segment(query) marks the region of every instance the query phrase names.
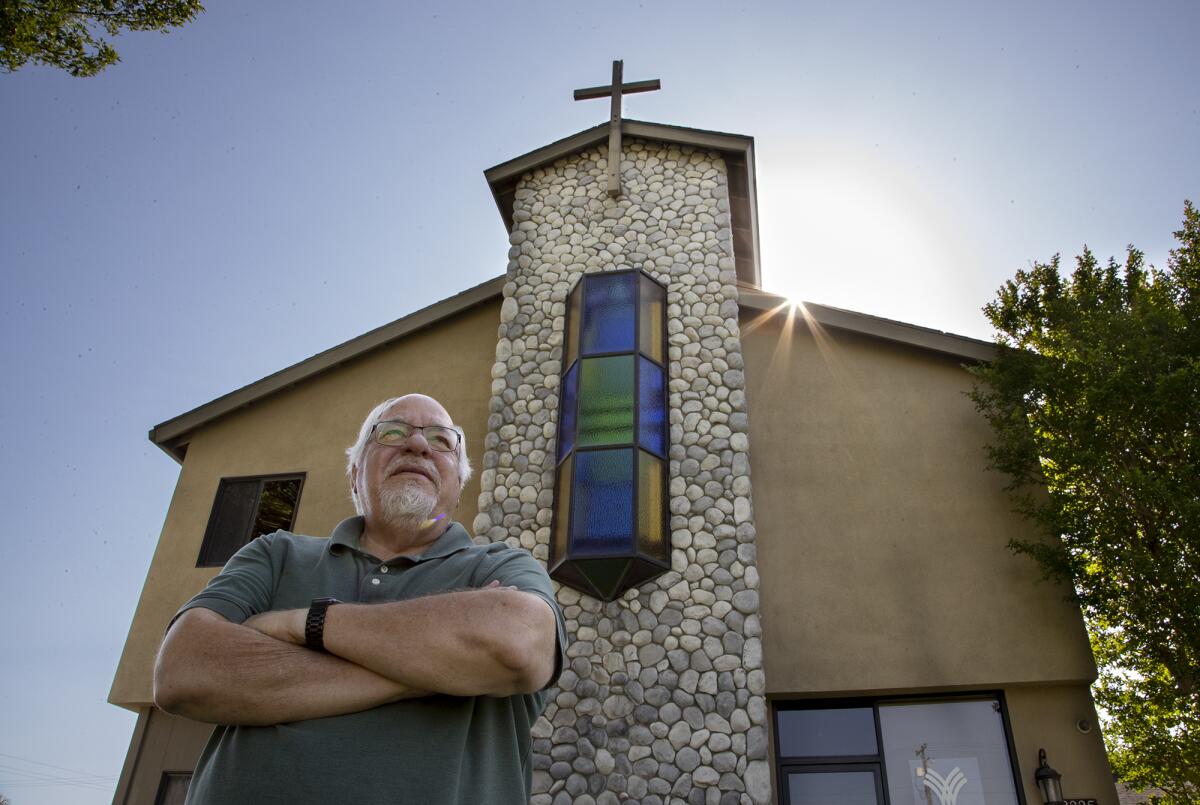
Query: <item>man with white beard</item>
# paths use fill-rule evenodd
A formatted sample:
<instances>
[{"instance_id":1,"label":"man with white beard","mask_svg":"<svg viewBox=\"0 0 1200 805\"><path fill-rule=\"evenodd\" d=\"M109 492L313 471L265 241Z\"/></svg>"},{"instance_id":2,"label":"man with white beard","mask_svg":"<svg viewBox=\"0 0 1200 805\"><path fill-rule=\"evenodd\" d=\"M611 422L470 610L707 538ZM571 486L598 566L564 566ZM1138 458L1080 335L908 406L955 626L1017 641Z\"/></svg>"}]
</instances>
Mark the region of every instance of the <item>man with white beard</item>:
<instances>
[{"instance_id":1,"label":"man with white beard","mask_svg":"<svg viewBox=\"0 0 1200 805\"><path fill-rule=\"evenodd\" d=\"M384 401L369 414L350 450L347 471L358 516L339 523L328 540L281 531L257 538L236 554L214 580L180 610L165 636L155 668L155 703L166 712L218 724L197 765L187 802L198 803L528 803L531 777L531 727L543 708L542 691L556 680L563 664L564 624L545 569L527 552L500 544L476 546L461 525L450 520L470 471L462 431L435 399L415 394Z\"/></svg>"}]
</instances>

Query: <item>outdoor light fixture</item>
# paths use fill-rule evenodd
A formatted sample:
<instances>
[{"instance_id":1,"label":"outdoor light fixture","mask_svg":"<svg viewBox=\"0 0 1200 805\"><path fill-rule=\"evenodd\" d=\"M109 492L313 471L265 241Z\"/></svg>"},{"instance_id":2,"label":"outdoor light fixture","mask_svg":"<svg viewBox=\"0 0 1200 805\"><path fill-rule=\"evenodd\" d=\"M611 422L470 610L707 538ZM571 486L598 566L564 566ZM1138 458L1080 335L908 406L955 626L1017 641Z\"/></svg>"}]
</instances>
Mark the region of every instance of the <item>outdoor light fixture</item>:
<instances>
[{"instance_id":1,"label":"outdoor light fixture","mask_svg":"<svg viewBox=\"0 0 1200 805\"><path fill-rule=\"evenodd\" d=\"M1035 773L1035 780L1045 805L1062 805L1064 801L1061 784L1061 774L1048 765L1044 748L1039 750L1039 766Z\"/></svg>"},{"instance_id":2,"label":"outdoor light fixture","mask_svg":"<svg viewBox=\"0 0 1200 805\"><path fill-rule=\"evenodd\" d=\"M666 289L647 274L635 269L584 274L568 297L558 428L556 490L549 565L551 578L606 601L670 569L670 547L666 504L667 480Z\"/></svg>"}]
</instances>

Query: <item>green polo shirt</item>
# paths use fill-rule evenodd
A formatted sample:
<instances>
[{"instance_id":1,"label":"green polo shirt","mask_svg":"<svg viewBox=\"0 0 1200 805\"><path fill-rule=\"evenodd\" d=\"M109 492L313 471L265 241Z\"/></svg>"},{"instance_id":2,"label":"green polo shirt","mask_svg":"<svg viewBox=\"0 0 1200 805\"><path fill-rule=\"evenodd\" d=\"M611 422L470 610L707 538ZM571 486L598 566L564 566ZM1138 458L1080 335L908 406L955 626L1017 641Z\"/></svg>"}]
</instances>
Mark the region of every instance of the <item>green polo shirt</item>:
<instances>
[{"instance_id":1,"label":"green polo shirt","mask_svg":"<svg viewBox=\"0 0 1200 805\"><path fill-rule=\"evenodd\" d=\"M544 706L542 693L505 697L458 697L439 694L392 703L359 713L262 727L218 726L200 758L189 791L187 803L419 803L423 805L529 802L531 779L531 727ZM539 596L551 605L559 627L555 679L561 670L566 642L563 618L544 567L527 552L502 544L476 545L456 522L423 555L381 561L358 548L364 522L357 516L341 522L328 540L281 531L257 538L237 553L207 587L180 609L207 608L238 624L261 611L306 608L314 597L327 596L358 603L398 601L453 590L483 587L495 580Z\"/></svg>"}]
</instances>

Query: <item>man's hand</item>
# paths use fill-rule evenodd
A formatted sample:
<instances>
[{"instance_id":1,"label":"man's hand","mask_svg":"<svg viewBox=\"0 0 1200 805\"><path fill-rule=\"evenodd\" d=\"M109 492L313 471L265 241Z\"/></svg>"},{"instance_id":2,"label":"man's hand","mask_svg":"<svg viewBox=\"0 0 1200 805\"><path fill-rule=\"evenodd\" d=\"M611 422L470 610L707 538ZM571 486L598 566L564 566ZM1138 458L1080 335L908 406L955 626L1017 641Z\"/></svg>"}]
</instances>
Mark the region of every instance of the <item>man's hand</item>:
<instances>
[{"instance_id":1,"label":"man's hand","mask_svg":"<svg viewBox=\"0 0 1200 805\"><path fill-rule=\"evenodd\" d=\"M255 615L245 621L242 625L255 630L267 636L283 642L302 646L306 645L305 634L308 609L292 609L266 612Z\"/></svg>"}]
</instances>

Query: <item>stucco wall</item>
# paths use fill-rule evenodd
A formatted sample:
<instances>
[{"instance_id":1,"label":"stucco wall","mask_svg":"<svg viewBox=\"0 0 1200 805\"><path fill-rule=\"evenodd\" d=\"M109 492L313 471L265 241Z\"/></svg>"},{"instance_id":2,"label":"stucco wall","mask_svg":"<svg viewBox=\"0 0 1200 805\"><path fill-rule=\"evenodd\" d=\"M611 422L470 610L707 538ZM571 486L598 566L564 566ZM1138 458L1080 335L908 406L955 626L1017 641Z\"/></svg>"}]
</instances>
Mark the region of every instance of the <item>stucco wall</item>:
<instances>
[{"instance_id":1,"label":"stucco wall","mask_svg":"<svg viewBox=\"0 0 1200 805\"><path fill-rule=\"evenodd\" d=\"M1010 688L1005 691L1016 753L1027 804L1036 805L1042 802L1033 776L1038 764L1038 749L1046 748L1048 763L1062 775L1063 793L1069 799L1096 799L1099 805L1117 805L1118 799L1092 700L1087 686L1083 684L1029 686ZM1079 720L1085 720L1090 730L1085 732L1076 727Z\"/></svg>"},{"instance_id":2,"label":"stucco wall","mask_svg":"<svg viewBox=\"0 0 1200 805\"><path fill-rule=\"evenodd\" d=\"M1002 476L985 470L987 427L965 394L971 379L956 359L844 331L810 329L799 315L789 330L784 313L771 316L743 310L742 321L762 592L764 664L769 694L777 696L993 687L1023 683L1092 679L1094 669L1078 610L1064 601L1060 587L1038 582L1037 566L1005 548L1010 538L1029 536L1029 527L1009 509Z\"/></svg>"},{"instance_id":3,"label":"stucco wall","mask_svg":"<svg viewBox=\"0 0 1200 805\"><path fill-rule=\"evenodd\" d=\"M346 478L344 449L354 441L363 418L376 403L400 393L421 392L438 398L466 431L468 454L478 467L487 426L489 374L494 355L500 300L493 300L363 357L222 418L196 432L191 441L129 633L108 701L130 708L150 703L153 660L167 624L178 607L206 584L220 569L194 567L220 478L300 471L307 473L294 530L324 536L341 519L353 514ZM470 525L479 491L477 474L465 488L456 518Z\"/></svg>"}]
</instances>

